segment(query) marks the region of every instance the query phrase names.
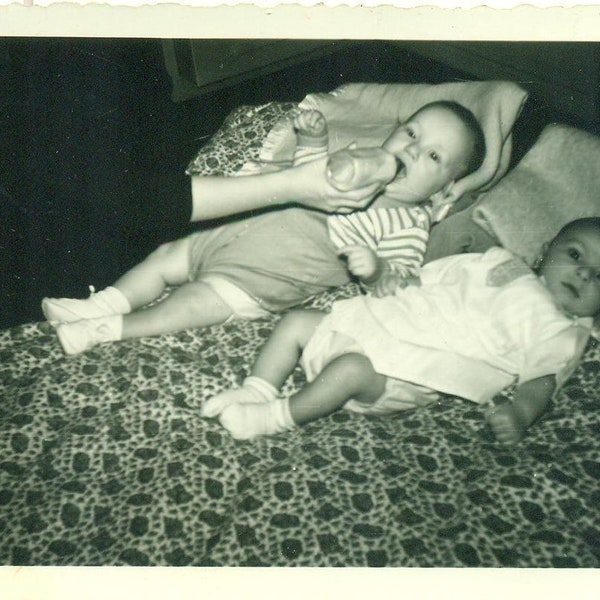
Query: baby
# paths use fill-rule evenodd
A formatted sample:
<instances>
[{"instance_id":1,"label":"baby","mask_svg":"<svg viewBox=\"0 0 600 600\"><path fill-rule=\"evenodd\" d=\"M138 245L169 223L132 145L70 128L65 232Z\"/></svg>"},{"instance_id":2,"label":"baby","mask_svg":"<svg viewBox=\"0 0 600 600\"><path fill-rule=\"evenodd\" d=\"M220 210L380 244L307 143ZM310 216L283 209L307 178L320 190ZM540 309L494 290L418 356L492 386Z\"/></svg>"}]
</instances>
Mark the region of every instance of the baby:
<instances>
[{"instance_id":1,"label":"baby","mask_svg":"<svg viewBox=\"0 0 600 600\"><path fill-rule=\"evenodd\" d=\"M320 292L343 285L355 277L378 294L398 286L422 263L433 211L429 201L448 193L455 181L479 167L485 155L484 135L472 112L453 102L436 102L423 107L397 128L380 149L361 149L370 174L381 179L381 186L393 179L367 210L348 215L329 216L325 213L294 207L268 211L199 232L162 246L110 286L84 300L45 298L41 304L45 316L54 326L66 354L76 354L104 342L167 333L193 327L206 327L236 318L253 319L292 307ZM320 127L320 113L297 117L301 146L313 137L311 152L325 145L326 131L315 131L314 122ZM153 304L171 285L176 287L163 301ZM330 162L331 180L334 185L339 174ZM300 149L296 160L302 160Z\"/></svg>"},{"instance_id":2,"label":"baby","mask_svg":"<svg viewBox=\"0 0 600 600\"><path fill-rule=\"evenodd\" d=\"M396 290L395 294L383 297L361 296L335 303L329 315L316 311L294 311L284 316L261 351L244 386L216 395L201 408L203 417L219 416L221 424L240 440L285 431L343 408L365 413L384 414L437 402L440 392L461 397L483 404L490 403L495 395L516 382L513 402L490 407L485 416L498 441L508 445L519 443L528 428L549 408L553 394L575 367L591 330L592 318L600 313L600 218L583 218L567 224L550 243L545 245L533 270L505 249L494 247L484 253L456 255L431 262L422 268L420 282ZM309 383L289 398L280 398L277 393L299 360Z\"/></svg>"}]
</instances>

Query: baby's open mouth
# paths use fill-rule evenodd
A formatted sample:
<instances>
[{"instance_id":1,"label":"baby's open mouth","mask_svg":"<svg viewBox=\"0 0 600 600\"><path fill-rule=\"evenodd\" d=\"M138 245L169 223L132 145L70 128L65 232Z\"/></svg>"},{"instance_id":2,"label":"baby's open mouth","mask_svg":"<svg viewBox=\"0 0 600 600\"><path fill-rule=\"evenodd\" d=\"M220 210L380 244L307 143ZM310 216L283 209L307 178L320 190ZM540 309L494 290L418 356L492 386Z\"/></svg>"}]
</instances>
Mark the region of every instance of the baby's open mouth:
<instances>
[{"instance_id":1,"label":"baby's open mouth","mask_svg":"<svg viewBox=\"0 0 600 600\"><path fill-rule=\"evenodd\" d=\"M579 290L573 285L569 283L565 282L561 283L575 298L579 298L580 294L579 295Z\"/></svg>"},{"instance_id":2,"label":"baby's open mouth","mask_svg":"<svg viewBox=\"0 0 600 600\"><path fill-rule=\"evenodd\" d=\"M396 157L397 168L396 173L396 179L400 178L404 178L406 175L406 166L404 162L400 159Z\"/></svg>"}]
</instances>

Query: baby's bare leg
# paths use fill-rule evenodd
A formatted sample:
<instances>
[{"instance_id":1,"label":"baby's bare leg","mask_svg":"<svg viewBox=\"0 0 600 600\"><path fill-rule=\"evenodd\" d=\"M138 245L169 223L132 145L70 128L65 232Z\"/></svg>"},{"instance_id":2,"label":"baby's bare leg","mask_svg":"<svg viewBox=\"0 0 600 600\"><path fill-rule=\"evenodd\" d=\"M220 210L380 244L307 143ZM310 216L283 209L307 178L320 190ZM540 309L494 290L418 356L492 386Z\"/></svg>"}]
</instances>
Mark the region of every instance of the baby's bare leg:
<instances>
[{"instance_id":1,"label":"baby's bare leg","mask_svg":"<svg viewBox=\"0 0 600 600\"><path fill-rule=\"evenodd\" d=\"M46 298L42 301L42 308L45 315L54 325L75 323L81 320L89 320L128 314L147 305L161 296L168 286L178 286L188 281L189 261L188 254L189 238L185 238L162 245L123 275L112 285L97 293L93 291L88 299ZM61 338L69 338L68 347L73 351L77 348L89 348L88 343L81 342L87 330L91 332L95 325L82 329L81 325L61 328L62 333ZM111 335L104 341L121 339L122 328L120 319L117 327L111 327ZM130 317L126 321L137 322L137 317ZM135 334L126 337L139 337ZM141 320L147 319L146 314ZM77 344L70 343L77 340Z\"/></svg>"},{"instance_id":2,"label":"baby's bare leg","mask_svg":"<svg viewBox=\"0 0 600 600\"><path fill-rule=\"evenodd\" d=\"M179 286L188 280L189 266L189 258L188 254L189 242L187 237L176 241L164 244L147 256L143 261L132 268L113 284L128 300L133 311L159 298L168 286Z\"/></svg>"},{"instance_id":3,"label":"baby's bare leg","mask_svg":"<svg viewBox=\"0 0 600 600\"><path fill-rule=\"evenodd\" d=\"M315 310L296 310L286 314L279 322L268 340L261 349L251 370L252 375L265 380L278 389L281 387L298 363L301 353L324 316L323 312Z\"/></svg>"},{"instance_id":4,"label":"baby's bare leg","mask_svg":"<svg viewBox=\"0 0 600 600\"><path fill-rule=\"evenodd\" d=\"M122 339L151 336L180 331L184 329L206 327L224 322L231 316L232 310L210 286L201 282L187 282L174 290L165 300L145 309L123 316L123 326Z\"/></svg>"},{"instance_id":5,"label":"baby's bare leg","mask_svg":"<svg viewBox=\"0 0 600 600\"><path fill-rule=\"evenodd\" d=\"M242 387L229 389L209 399L202 407L201 414L205 417L217 417L232 404L243 404L271 402L276 399L280 388L297 364L301 353L317 325L325 314L315 310L297 310L286 314L279 322L268 340L262 348L255 362L250 375L243 383Z\"/></svg>"},{"instance_id":6,"label":"baby's bare leg","mask_svg":"<svg viewBox=\"0 0 600 600\"><path fill-rule=\"evenodd\" d=\"M327 415L342 407L349 399L354 398L362 402L374 402L384 391L386 378L375 372L369 359L357 353L350 353L336 358L330 362L313 382L307 384L297 393L290 398L282 398L262 404L234 404L225 409L220 416L221 423L236 439L249 439L262 435L268 435L285 431Z\"/></svg>"},{"instance_id":7,"label":"baby's bare leg","mask_svg":"<svg viewBox=\"0 0 600 600\"><path fill-rule=\"evenodd\" d=\"M305 385L301 390L290 398L290 413L296 425L301 425L325 416L339 409L350 399L355 399L362 403L372 403L384 393L386 378L375 371L370 360L366 356L356 353L349 353L336 358L327 365L314 381Z\"/></svg>"},{"instance_id":8,"label":"baby's bare leg","mask_svg":"<svg viewBox=\"0 0 600 600\"><path fill-rule=\"evenodd\" d=\"M150 307L125 315L120 314L58 324L56 331L62 346L67 354L76 354L89 349L98 344L125 339L157 335L174 332L193 327L204 327L223 322L232 314L231 310L209 286L203 283L186 283L177 289L163 301Z\"/></svg>"}]
</instances>

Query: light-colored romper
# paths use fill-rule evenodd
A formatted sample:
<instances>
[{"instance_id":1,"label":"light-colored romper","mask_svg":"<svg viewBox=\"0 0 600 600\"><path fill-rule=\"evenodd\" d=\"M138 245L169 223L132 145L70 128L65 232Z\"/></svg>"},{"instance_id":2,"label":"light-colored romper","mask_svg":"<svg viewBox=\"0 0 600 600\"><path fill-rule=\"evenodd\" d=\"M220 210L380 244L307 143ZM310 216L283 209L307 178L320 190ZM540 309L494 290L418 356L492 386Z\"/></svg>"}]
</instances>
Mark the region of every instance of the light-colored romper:
<instances>
[{"instance_id":1,"label":"light-colored romper","mask_svg":"<svg viewBox=\"0 0 600 600\"><path fill-rule=\"evenodd\" d=\"M493 248L482 254L466 254L444 258L425 265L421 271L421 286L411 286L397 291L396 295L379 298L363 296L337 302L319 325L304 350L301 363L311 381L333 358L345 352L361 352L370 359L376 372L392 378L394 382L375 407L367 406L361 408L374 412L388 412L407 407L406 390L398 391L404 382L482 403L488 402L498 393L514 383L521 383L550 374L556 375L559 386L572 373L583 351L591 329L591 320L568 317L558 308L542 280L531 271L523 261L502 248ZM415 398L413 406L426 402L422 387L412 392ZM347 408L355 408L359 405L353 401ZM395 404L395 396L404 396Z\"/></svg>"},{"instance_id":2,"label":"light-colored romper","mask_svg":"<svg viewBox=\"0 0 600 600\"><path fill-rule=\"evenodd\" d=\"M220 282L224 281L243 291L264 311L280 311L299 304L314 295L349 282L350 278L345 262L338 256L338 248L349 243L361 243L372 248L389 261L409 270L416 270L421 264L426 246L431 220L431 213L428 207L389 208L371 209L346 216L329 216L321 212L292 207L281 209L232 222L211 230L198 232L190 236L190 281L207 281L219 293ZM250 311L246 318L258 316Z\"/></svg>"}]
</instances>

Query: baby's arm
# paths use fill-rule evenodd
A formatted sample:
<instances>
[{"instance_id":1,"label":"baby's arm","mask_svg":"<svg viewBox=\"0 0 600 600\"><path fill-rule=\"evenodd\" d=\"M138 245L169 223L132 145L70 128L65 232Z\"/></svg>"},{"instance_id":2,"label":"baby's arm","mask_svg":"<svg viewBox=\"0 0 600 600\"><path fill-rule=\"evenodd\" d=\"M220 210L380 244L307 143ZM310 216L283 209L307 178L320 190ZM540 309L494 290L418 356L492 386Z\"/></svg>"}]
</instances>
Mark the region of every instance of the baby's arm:
<instances>
[{"instance_id":1,"label":"baby's arm","mask_svg":"<svg viewBox=\"0 0 600 600\"><path fill-rule=\"evenodd\" d=\"M327 155L328 146L328 132L327 123L324 116L320 111L314 110L307 110L299 113L294 120L294 126L297 136L297 143L293 161L294 165Z\"/></svg>"},{"instance_id":2,"label":"baby's arm","mask_svg":"<svg viewBox=\"0 0 600 600\"><path fill-rule=\"evenodd\" d=\"M359 278L362 284L371 289L373 295L377 297L394 294L397 288L403 288L410 284L418 284L419 280L415 277L410 277L405 274L394 270L393 265L369 247L360 245L350 245L339 249L338 253L346 258L348 270L353 275Z\"/></svg>"},{"instance_id":3,"label":"baby's arm","mask_svg":"<svg viewBox=\"0 0 600 600\"><path fill-rule=\"evenodd\" d=\"M348 245L343 247L338 250L338 255L344 257L346 260L348 271L367 285L371 285L379 276L380 272L384 267L382 259L373 250L366 246L357 244L353 245Z\"/></svg>"},{"instance_id":4,"label":"baby's arm","mask_svg":"<svg viewBox=\"0 0 600 600\"><path fill-rule=\"evenodd\" d=\"M555 375L549 375L525 382L516 389L513 401L497 406L491 407L486 413L485 417L498 441L506 445L515 445L524 437L528 428L550 408L552 397L556 386Z\"/></svg>"},{"instance_id":5,"label":"baby's arm","mask_svg":"<svg viewBox=\"0 0 600 600\"><path fill-rule=\"evenodd\" d=\"M421 281L419 277L414 275L409 275L391 270L383 273L380 276L372 286L371 294L376 297L382 297L395 294L396 290L405 288L411 285L421 286Z\"/></svg>"}]
</instances>

